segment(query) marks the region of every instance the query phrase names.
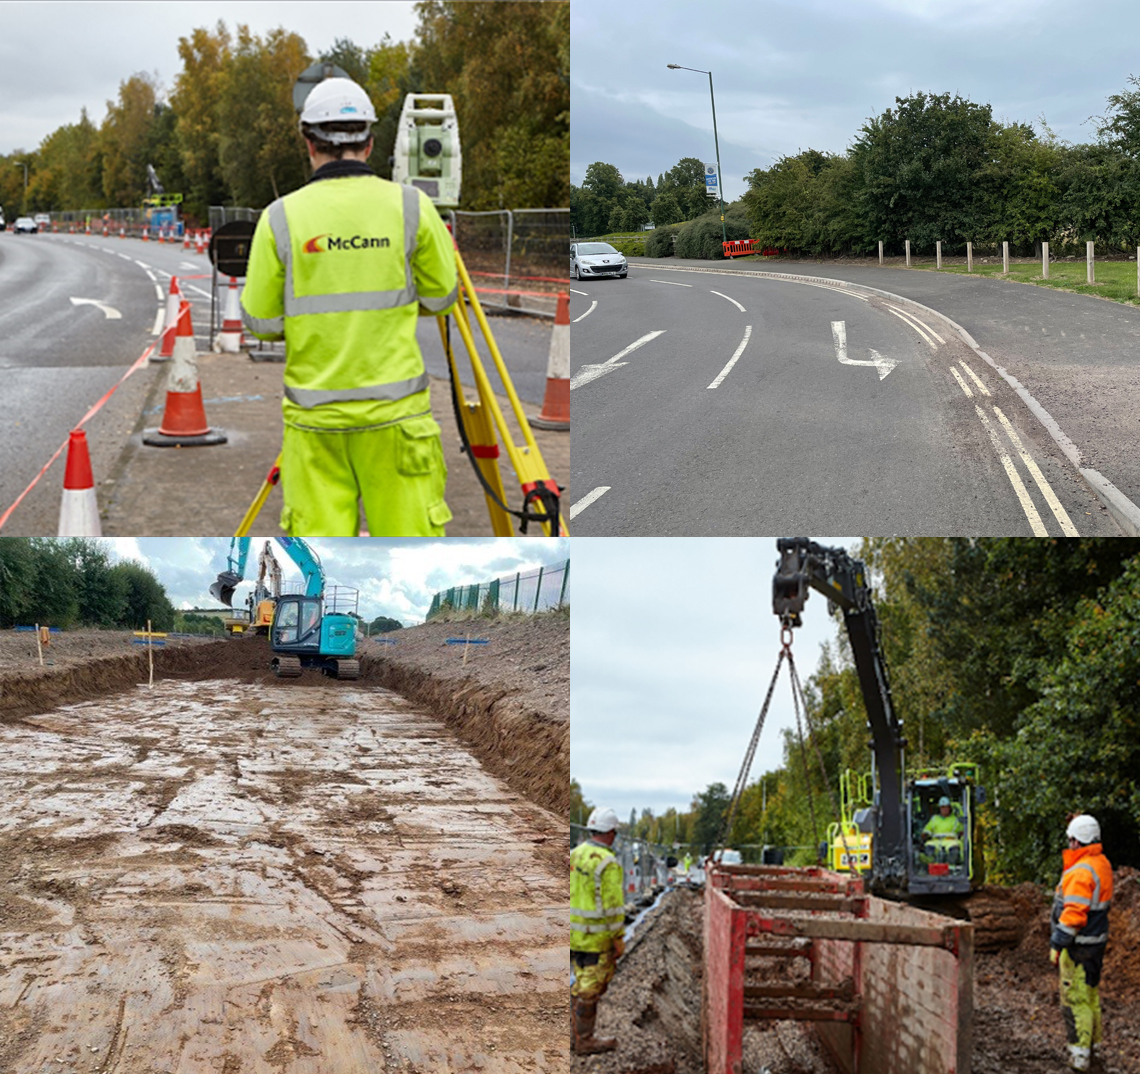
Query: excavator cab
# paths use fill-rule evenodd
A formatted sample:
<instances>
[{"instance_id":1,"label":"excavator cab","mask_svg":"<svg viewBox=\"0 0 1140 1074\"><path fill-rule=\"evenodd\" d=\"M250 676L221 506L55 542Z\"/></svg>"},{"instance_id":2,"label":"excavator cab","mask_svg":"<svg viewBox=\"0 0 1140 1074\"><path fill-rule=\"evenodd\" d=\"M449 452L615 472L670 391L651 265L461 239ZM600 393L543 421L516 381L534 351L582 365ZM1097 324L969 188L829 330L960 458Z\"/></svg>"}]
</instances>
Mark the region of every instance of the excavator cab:
<instances>
[{"instance_id":1,"label":"excavator cab","mask_svg":"<svg viewBox=\"0 0 1140 1074\"><path fill-rule=\"evenodd\" d=\"M355 658L355 615L342 610L351 594L354 603L357 591L339 587L330 587L325 597L296 594L282 595L277 602L271 629L272 669L280 677L297 677L305 667L317 668L327 675L340 678L358 678L360 664Z\"/></svg>"},{"instance_id":2,"label":"excavator cab","mask_svg":"<svg viewBox=\"0 0 1140 1074\"><path fill-rule=\"evenodd\" d=\"M960 763L945 770L923 770L910 779L907 786L909 843L911 850L908 889L913 894L965 894L970 892L974 873L975 841L975 800L984 800L984 792L975 786L978 766Z\"/></svg>"}]
</instances>

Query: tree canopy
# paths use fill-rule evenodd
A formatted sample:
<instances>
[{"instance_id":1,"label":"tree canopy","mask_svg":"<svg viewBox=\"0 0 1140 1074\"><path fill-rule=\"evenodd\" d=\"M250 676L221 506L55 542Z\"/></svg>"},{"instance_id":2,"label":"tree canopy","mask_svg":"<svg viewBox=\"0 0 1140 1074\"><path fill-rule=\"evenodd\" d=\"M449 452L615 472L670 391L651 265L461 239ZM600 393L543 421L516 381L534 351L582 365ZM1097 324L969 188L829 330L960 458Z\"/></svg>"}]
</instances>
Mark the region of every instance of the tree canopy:
<instances>
[{"instance_id":1,"label":"tree canopy","mask_svg":"<svg viewBox=\"0 0 1140 1074\"><path fill-rule=\"evenodd\" d=\"M387 35L371 47L340 37L328 51L314 58L302 37L280 26L260 36L239 22L232 31L221 20L213 29L197 27L178 40L181 65L169 94L151 73L137 72L125 77L98 127L83 109L78 120L49 134L34 151L20 150L0 159L0 203L12 213L138 207L148 192L146 166L151 163L168 193L182 193L184 214L203 221L210 205L233 204L260 208L308 180L307 156L292 101L292 88L299 74L315 60L337 63L367 90L377 110L372 167L388 178L398 118L406 93L451 93L458 113L463 159L462 209L565 207L569 197L569 4L564 0L530 3L523 0L425 0L416 6L419 22L414 40L396 43ZM26 200L22 172L12 164L28 164Z\"/></svg>"}]
</instances>

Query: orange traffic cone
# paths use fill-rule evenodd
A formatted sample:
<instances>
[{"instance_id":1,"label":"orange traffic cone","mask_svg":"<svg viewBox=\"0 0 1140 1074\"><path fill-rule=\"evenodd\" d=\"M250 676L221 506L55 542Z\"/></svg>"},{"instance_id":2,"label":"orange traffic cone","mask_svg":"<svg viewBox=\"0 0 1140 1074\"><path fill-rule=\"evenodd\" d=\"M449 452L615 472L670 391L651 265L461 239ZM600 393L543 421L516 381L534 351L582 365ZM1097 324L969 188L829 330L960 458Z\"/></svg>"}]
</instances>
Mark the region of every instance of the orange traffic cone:
<instances>
[{"instance_id":1,"label":"orange traffic cone","mask_svg":"<svg viewBox=\"0 0 1140 1074\"><path fill-rule=\"evenodd\" d=\"M144 430L143 443L151 446L170 447L215 445L228 442L224 430L210 428L207 423L196 365L196 350L189 303L184 303L181 309L171 366L168 377L165 409L161 425L156 429Z\"/></svg>"},{"instance_id":2,"label":"orange traffic cone","mask_svg":"<svg viewBox=\"0 0 1140 1074\"><path fill-rule=\"evenodd\" d=\"M242 336L242 323L236 278L231 277L227 297L225 312L222 329L216 340L216 350L225 353L240 353L243 341Z\"/></svg>"},{"instance_id":3,"label":"orange traffic cone","mask_svg":"<svg viewBox=\"0 0 1140 1074\"><path fill-rule=\"evenodd\" d=\"M202 230L198 230L196 234L195 252L202 255L205 251L205 247Z\"/></svg>"},{"instance_id":4,"label":"orange traffic cone","mask_svg":"<svg viewBox=\"0 0 1140 1074\"><path fill-rule=\"evenodd\" d=\"M144 225L142 232L142 241L148 241L149 238L148 233L148 227Z\"/></svg>"},{"instance_id":5,"label":"orange traffic cone","mask_svg":"<svg viewBox=\"0 0 1140 1074\"><path fill-rule=\"evenodd\" d=\"M529 423L536 428L565 431L570 429L570 326L568 293L559 293L555 322L552 332L548 363L548 373L543 408L538 416L529 418Z\"/></svg>"},{"instance_id":6,"label":"orange traffic cone","mask_svg":"<svg viewBox=\"0 0 1140 1074\"><path fill-rule=\"evenodd\" d=\"M172 276L169 290L160 350L157 354L153 353L150 360L154 362L167 360L172 357L179 325L181 308L184 303L183 297L178 286L177 277Z\"/></svg>"},{"instance_id":7,"label":"orange traffic cone","mask_svg":"<svg viewBox=\"0 0 1140 1074\"><path fill-rule=\"evenodd\" d=\"M102 536L86 434L83 430L75 429L70 434L63 492L60 512L58 536Z\"/></svg>"}]
</instances>

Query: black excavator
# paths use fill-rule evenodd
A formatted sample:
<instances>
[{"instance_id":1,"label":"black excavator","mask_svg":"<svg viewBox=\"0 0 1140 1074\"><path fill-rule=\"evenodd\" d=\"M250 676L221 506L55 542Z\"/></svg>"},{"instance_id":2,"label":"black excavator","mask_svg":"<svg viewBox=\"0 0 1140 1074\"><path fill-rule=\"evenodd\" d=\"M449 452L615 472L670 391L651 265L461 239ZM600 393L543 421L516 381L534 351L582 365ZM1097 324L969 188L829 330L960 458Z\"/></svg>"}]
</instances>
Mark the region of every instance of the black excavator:
<instances>
[{"instance_id":1,"label":"black excavator","mask_svg":"<svg viewBox=\"0 0 1140 1074\"><path fill-rule=\"evenodd\" d=\"M908 775L905 764L906 739L893 705L887 669L879 642L880 629L865 566L843 549L826 547L806 538L778 539L779 557L773 583L773 609L786 629L798 627L811 588L841 610L867 714L873 765L864 807L833 825L825 855L832 868L863 871L873 892L971 920L975 925L978 950L996 949L1018 943L1023 929L1016 908L1001 889L984 886L977 807L986 800L975 765L964 763ZM942 841L932 838L928 824L947 802L957 823L957 837Z\"/></svg>"}]
</instances>

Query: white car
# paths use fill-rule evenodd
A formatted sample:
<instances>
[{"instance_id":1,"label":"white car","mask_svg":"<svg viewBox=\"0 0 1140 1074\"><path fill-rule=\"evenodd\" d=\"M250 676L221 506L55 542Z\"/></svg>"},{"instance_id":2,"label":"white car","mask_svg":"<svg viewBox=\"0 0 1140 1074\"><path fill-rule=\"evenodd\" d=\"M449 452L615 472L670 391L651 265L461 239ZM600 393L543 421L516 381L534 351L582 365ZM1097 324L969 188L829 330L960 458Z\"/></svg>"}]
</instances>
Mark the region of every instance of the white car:
<instances>
[{"instance_id":1,"label":"white car","mask_svg":"<svg viewBox=\"0 0 1140 1074\"><path fill-rule=\"evenodd\" d=\"M37 233L37 227L34 220L25 216L17 218L13 226L13 232L18 233L24 232L31 233Z\"/></svg>"},{"instance_id":2,"label":"white car","mask_svg":"<svg viewBox=\"0 0 1140 1074\"><path fill-rule=\"evenodd\" d=\"M571 244L571 278L580 280L584 278L607 276L627 277L628 267L625 257L610 244L602 242L590 242Z\"/></svg>"}]
</instances>

